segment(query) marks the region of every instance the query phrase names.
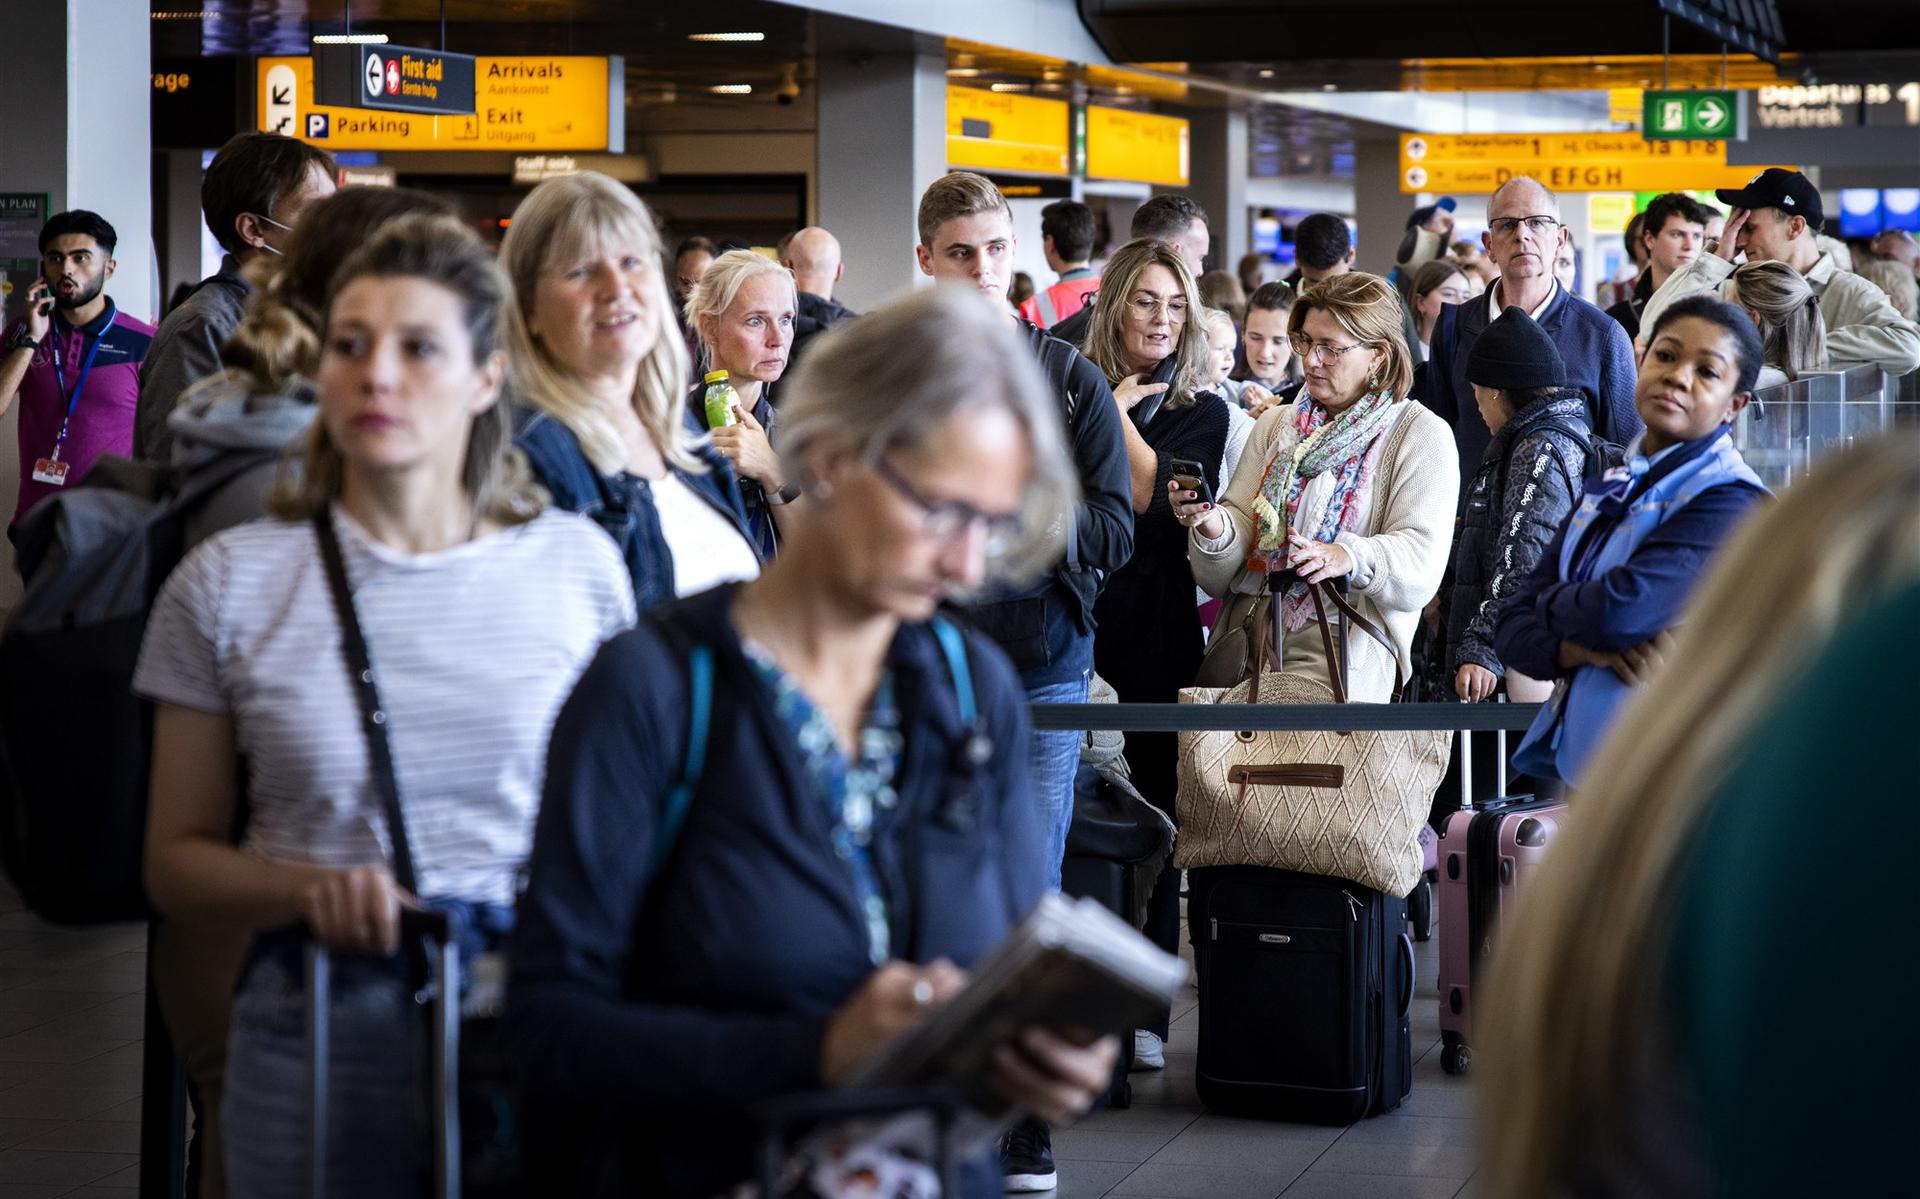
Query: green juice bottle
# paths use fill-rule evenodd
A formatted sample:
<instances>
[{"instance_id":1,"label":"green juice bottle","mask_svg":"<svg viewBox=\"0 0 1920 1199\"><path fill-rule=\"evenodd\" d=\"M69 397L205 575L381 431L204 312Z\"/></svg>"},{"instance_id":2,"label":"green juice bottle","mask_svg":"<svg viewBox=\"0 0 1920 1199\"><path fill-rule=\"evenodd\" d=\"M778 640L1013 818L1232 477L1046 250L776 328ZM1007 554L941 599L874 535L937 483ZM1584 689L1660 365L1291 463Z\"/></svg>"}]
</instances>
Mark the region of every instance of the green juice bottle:
<instances>
[{"instance_id":1,"label":"green juice bottle","mask_svg":"<svg viewBox=\"0 0 1920 1199\"><path fill-rule=\"evenodd\" d=\"M705 374L704 412L708 429L717 429L737 423L733 410L737 400L737 395L730 383L728 372L724 370L714 370Z\"/></svg>"}]
</instances>

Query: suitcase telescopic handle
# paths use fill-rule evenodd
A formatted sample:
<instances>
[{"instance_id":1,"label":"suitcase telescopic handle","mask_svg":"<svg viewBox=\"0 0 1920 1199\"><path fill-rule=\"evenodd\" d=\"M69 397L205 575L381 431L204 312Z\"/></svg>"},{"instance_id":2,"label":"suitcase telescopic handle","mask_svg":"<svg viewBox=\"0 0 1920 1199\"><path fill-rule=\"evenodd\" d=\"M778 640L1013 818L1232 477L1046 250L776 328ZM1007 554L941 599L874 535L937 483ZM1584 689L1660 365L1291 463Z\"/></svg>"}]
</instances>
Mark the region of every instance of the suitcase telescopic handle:
<instances>
[{"instance_id":1,"label":"suitcase telescopic handle","mask_svg":"<svg viewBox=\"0 0 1920 1199\"><path fill-rule=\"evenodd\" d=\"M1397 938L1401 957L1403 962L1405 982L1399 1008L1399 1016L1403 1019L1409 1017L1416 989L1416 974L1417 968L1412 939L1407 933L1401 932Z\"/></svg>"},{"instance_id":2,"label":"suitcase telescopic handle","mask_svg":"<svg viewBox=\"0 0 1920 1199\"><path fill-rule=\"evenodd\" d=\"M459 1022L458 947L451 941L449 919L444 913L425 909L401 909L400 928L402 944L424 943L429 967L427 999L432 1036L430 1042L434 1161L434 1195L441 1199L456 1199L460 1192L457 1074ZM311 1077L307 1193L310 1199L324 1199L328 1194L326 1150L330 1140L329 1107L330 1012L333 954L304 930L307 997L306 1039Z\"/></svg>"}]
</instances>

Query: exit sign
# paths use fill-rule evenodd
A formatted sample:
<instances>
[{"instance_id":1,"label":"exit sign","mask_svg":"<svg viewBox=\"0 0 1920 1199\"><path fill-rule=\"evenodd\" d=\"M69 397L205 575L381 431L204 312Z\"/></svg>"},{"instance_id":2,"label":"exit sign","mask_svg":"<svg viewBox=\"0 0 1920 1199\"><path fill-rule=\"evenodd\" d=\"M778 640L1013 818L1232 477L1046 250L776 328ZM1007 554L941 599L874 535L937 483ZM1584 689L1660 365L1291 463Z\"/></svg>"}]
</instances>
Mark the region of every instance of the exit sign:
<instances>
[{"instance_id":1,"label":"exit sign","mask_svg":"<svg viewBox=\"0 0 1920 1199\"><path fill-rule=\"evenodd\" d=\"M1644 91L1642 133L1649 140L1745 140L1747 132L1745 93L1734 89L1667 91L1651 90Z\"/></svg>"}]
</instances>

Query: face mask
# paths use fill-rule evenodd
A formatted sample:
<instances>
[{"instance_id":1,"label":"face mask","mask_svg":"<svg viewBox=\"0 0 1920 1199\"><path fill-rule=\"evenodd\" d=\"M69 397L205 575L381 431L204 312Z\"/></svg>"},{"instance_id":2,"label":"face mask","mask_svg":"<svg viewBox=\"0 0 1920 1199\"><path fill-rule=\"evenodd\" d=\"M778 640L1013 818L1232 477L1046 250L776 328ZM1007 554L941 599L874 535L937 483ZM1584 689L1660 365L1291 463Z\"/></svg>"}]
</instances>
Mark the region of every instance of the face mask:
<instances>
[{"instance_id":1,"label":"face mask","mask_svg":"<svg viewBox=\"0 0 1920 1199\"><path fill-rule=\"evenodd\" d=\"M292 232L291 227L263 214L255 214L257 219L284 232ZM264 242L258 248L279 256L283 256L283 252L269 243Z\"/></svg>"}]
</instances>

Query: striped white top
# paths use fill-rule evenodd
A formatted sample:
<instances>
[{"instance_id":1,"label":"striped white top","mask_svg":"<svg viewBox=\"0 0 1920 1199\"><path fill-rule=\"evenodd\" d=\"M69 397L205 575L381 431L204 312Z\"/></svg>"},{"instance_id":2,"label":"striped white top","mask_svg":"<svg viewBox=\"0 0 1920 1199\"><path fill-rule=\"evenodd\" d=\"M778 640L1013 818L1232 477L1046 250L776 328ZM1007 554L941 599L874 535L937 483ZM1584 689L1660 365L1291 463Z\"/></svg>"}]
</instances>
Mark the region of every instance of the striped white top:
<instances>
[{"instance_id":1,"label":"striped white top","mask_svg":"<svg viewBox=\"0 0 1920 1199\"><path fill-rule=\"evenodd\" d=\"M334 520L381 696L421 888L427 896L511 903L518 871L528 853L551 727L560 706L600 643L636 619L628 571L611 539L584 517L551 510L531 522L438 552L410 556L375 541L336 508ZM317 540L308 523L260 520L224 531L193 550L169 578L151 614L135 679L135 692L154 700L233 718L238 751L247 761L251 818L244 847L264 857L338 866L388 862L388 837Z\"/></svg>"}]
</instances>

